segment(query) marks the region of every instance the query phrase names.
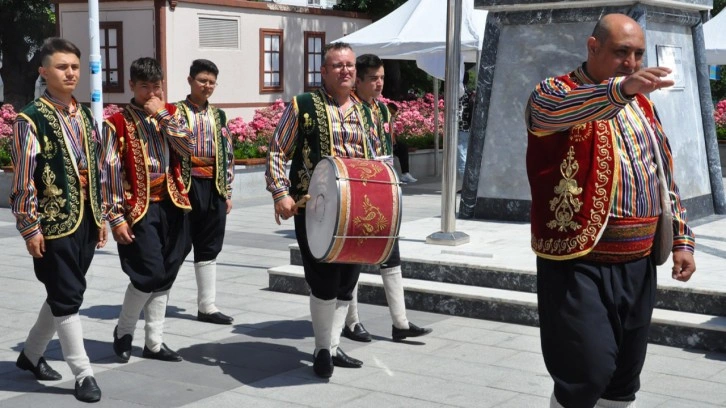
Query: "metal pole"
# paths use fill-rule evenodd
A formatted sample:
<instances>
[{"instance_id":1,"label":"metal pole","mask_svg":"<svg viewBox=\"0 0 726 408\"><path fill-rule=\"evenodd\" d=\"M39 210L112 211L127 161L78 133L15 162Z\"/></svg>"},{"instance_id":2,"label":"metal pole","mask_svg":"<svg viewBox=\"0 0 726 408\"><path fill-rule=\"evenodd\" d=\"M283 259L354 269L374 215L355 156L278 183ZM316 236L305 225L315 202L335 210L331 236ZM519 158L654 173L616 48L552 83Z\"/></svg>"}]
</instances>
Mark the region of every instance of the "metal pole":
<instances>
[{"instance_id":1,"label":"metal pole","mask_svg":"<svg viewBox=\"0 0 726 408\"><path fill-rule=\"evenodd\" d=\"M445 96L444 149L442 184L442 200L441 231L428 236L426 242L434 244L447 245L457 245L469 242L469 235L455 231L455 221L456 157L458 125L457 115L460 83L461 49L462 0L449 0L447 15L447 38L445 76Z\"/></svg>"},{"instance_id":2,"label":"metal pole","mask_svg":"<svg viewBox=\"0 0 726 408\"><path fill-rule=\"evenodd\" d=\"M439 126L439 106L438 102L439 98L439 79L434 76L433 82L434 92L433 90L434 100L434 172L434 176L439 176L439 165L438 161L440 145L439 144L438 132Z\"/></svg>"},{"instance_id":3,"label":"metal pole","mask_svg":"<svg viewBox=\"0 0 726 408\"><path fill-rule=\"evenodd\" d=\"M89 55L90 91L91 108L96 124L99 128L103 120L102 74L102 63L100 50L99 15L99 7L98 0L88 0L89 12L89 27L90 49Z\"/></svg>"}]
</instances>

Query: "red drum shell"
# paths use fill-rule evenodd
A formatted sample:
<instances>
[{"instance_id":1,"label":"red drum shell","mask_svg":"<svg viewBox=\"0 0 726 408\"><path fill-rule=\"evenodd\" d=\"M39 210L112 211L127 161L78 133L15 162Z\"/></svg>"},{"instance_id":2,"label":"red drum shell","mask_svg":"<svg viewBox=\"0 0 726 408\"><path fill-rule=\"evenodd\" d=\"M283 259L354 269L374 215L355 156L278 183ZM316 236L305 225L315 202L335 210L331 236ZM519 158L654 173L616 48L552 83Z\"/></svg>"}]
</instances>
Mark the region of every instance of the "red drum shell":
<instances>
[{"instance_id":1,"label":"red drum shell","mask_svg":"<svg viewBox=\"0 0 726 408\"><path fill-rule=\"evenodd\" d=\"M308 241L312 255L319 261L333 263L378 264L385 262L388 258L399 233L401 213L401 190L397 174L389 164L375 160L345 158L325 156L316 166L308 190L311 197L306 206L306 227Z\"/></svg>"}]
</instances>

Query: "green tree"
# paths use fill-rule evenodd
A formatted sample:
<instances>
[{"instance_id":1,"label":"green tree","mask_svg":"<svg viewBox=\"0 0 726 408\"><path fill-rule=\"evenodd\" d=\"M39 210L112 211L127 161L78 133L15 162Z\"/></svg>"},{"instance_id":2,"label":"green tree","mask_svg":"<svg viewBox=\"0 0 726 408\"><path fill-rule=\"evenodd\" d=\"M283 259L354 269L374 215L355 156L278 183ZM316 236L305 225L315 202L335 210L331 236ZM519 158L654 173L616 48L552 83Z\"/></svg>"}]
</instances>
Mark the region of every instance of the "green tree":
<instances>
[{"instance_id":1,"label":"green tree","mask_svg":"<svg viewBox=\"0 0 726 408\"><path fill-rule=\"evenodd\" d=\"M40 62L34 53L46 38L55 34L55 16L49 0L0 0L0 54L2 58L2 66L0 72L4 85L4 101L13 105L17 110L32 100Z\"/></svg>"},{"instance_id":2,"label":"green tree","mask_svg":"<svg viewBox=\"0 0 726 408\"><path fill-rule=\"evenodd\" d=\"M333 7L335 9L349 11L363 12L369 14L374 21L388 14L406 2L406 0L342 0L339 4Z\"/></svg>"}]
</instances>

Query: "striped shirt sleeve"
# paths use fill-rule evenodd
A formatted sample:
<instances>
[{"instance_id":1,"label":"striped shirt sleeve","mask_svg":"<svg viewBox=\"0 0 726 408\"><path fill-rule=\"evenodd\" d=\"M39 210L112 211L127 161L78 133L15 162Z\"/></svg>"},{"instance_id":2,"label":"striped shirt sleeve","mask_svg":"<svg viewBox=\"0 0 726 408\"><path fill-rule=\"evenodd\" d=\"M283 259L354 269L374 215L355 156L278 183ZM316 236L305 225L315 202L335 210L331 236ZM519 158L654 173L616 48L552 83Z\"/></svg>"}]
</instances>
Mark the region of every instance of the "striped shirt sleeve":
<instances>
[{"instance_id":1,"label":"striped shirt sleeve","mask_svg":"<svg viewBox=\"0 0 726 408\"><path fill-rule=\"evenodd\" d=\"M671 209L673 216L674 239L673 246L673 251L687 251L693 253L695 250L695 234L687 224L687 211L682 203L680 193L673 176L673 161L672 152L661 123L656 111L655 116L655 126L656 135L659 141L659 152L663 158L664 173L668 184L668 189L671 201Z\"/></svg>"},{"instance_id":2,"label":"striped shirt sleeve","mask_svg":"<svg viewBox=\"0 0 726 408\"><path fill-rule=\"evenodd\" d=\"M158 111L154 116L159 124L159 130L172 148L183 157L189 157L192 155L196 141L195 137L187 125L185 120L178 109L175 115L171 115L165 108Z\"/></svg>"},{"instance_id":3,"label":"striped shirt sleeve","mask_svg":"<svg viewBox=\"0 0 726 408\"><path fill-rule=\"evenodd\" d=\"M288 195L288 191L290 182L286 175L286 164L294 152L298 126L298 113L296 104L293 102L286 107L278 124L275 130L268 149L268 154L265 177L268 191L272 192L273 200L276 202Z\"/></svg>"},{"instance_id":4,"label":"striped shirt sleeve","mask_svg":"<svg viewBox=\"0 0 726 408\"><path fill-rule=\"evenodd\" d=\"M527 123L530 131L538 135L544 136L553 132L563 131L580 124L596 120L604 120L613 118L628 103L632 100L624 95L621 89L623 77L615 77L601 83L581 85L573 89L557 78L549 78L541 82L534 90L529 100Z\"/></svg>"},{"instance_id":5,"label":"striped shirt sleeve","mask_svg":"<svg viewBox=\"0 0 726 408\"><path fill-rule=\"evenodd\" d=\"M104 163L106 174L106 181L102 186L102 190L103 200L106 206L107 218L112 228L115 228L126 223L124 209L124 192L122 174L123 159L121 153L121 147L115 133L116 131L114 125L108 120L103 123L103 139L105 142Z\"/></svg>"},{"instance_id":6,"label":"striped shirt sleeve","mask_svg":"<svg viewBox=\"0 0 726 408\"><path fill-rule=\"evenodd\" d=\"M14 137L11 147L11 157L14 168L13 182L10 196L11 210L16 219L16 226L21 235L26 241L38 234L42 234L39 215L36 189L33 176L37 164L36 157L39 147L34 126L19 115L13 125Z\"/></svg>"}]
</instances>

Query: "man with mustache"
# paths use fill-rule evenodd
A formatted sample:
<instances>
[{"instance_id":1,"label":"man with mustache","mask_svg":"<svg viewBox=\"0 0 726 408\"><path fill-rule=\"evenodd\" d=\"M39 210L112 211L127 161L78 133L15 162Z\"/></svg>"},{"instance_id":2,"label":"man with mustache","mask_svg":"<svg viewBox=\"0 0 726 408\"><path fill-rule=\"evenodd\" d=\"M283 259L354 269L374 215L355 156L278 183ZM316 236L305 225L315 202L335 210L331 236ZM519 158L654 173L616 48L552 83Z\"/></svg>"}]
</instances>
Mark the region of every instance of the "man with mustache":
<instances>
[{"instance_id":1,"label":"man with mustache","mask_svg":"<svg viewBox=\"0 0 726 408\"><path fill-rule=\"evenodd\" d=\"M655 238L661 212L672 213L672 238L664 238L672 253L674 280L687 281L696 270L693 254L695 246L694 234L686 223L686 216L674 178L671 150L653 104L644 94L674 85L667 76L672 70L661 67L642 67L645 45L644 32L635 20L623 14L610 14L600 18L587 42L587 61L571 73L541 81L530 97L525 116L528 132L527 168L532 197L531 224L533 250L537 255L537 288L542 351L546 366L555 383L550 407L584 408L599 407L633 407L646 352L648 334L656 293L656 261ZM667 206L660 204L668 198L672 200Z\"/></svg>"}]
</instances>

